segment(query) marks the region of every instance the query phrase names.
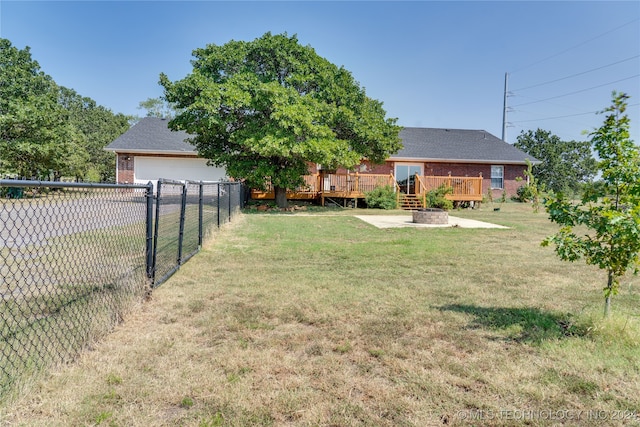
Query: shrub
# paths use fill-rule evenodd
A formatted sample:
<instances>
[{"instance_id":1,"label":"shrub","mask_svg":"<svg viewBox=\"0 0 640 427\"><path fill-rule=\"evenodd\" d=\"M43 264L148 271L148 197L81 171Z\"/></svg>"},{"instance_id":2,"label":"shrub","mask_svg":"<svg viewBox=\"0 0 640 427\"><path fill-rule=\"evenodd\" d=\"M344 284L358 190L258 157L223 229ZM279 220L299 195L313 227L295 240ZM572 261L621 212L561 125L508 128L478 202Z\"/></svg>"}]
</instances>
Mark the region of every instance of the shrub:
<instances>
[{"instance_id":1,"label":"shrub","mask_svg":"<svg viewBox=\"0 0 640 427\"><path fill-rule=\"evenodd\" d=\"M445 198L446 195L453 193L453 188L444 184L435 189L430 191L426 194L426 207L431 208L437 208L447 210L453 209L453 202Z\"/></svg>"},{"instance_id":2,"label":"shrub","mask_svg":"<svg viewBox=\"0 0 640 427\"><path fill-rule=\"evenodd\" d=\"M87 182L101 182L102 178L100 172L97 168L93 167L87 171L87 172L84 177L84 181Z\"/></svg>"},{"instance_id":3,"label":"shrub","mask_svg":"<svg viewBox=\"0 0 640 427\"><path fill-rule=\"evenodd\" d=\"M526 203L533 201L536 196L537 198L537 189L530 185L524 185L519 187L518 187L516 196L514 199L519 202Z\"/></svg>"},{"instance_id":4,"label":"shrub","mask_svg":"<svg viewBox=\"0 0 640 427\"><path fill-rule=\"evenodd\" d=\"M393 186L387 185L388 186L378 187L371 191L366 193L365 198L366 203L369 208L374 208L385 209L389 210L397 208L397 201Z\"/></svg>"}]
</instances>

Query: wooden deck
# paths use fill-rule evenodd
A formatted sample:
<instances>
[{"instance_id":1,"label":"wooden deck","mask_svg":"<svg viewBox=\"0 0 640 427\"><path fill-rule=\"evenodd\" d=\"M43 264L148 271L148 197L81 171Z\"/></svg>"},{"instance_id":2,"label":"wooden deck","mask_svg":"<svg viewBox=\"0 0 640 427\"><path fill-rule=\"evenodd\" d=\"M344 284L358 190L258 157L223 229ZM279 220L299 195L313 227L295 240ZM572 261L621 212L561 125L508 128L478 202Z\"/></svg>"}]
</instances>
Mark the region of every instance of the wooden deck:
<instances>
[{"instance_id":1,"label":"wooden deck","mask_svg":"<svg viewBox=\"0 0 640 427\"><path fill-rule=\"evenodd\" d=\"M482 201L483 197L483 191L482 186L483 180L482 176L476 177L437 176L420 176L416 175L416 195L422 197L428 192L442 186L446 186L452 188L452 193L445 196L448 199L454 201Z\"/></svg>"},{"instance_id":2,"label":"wooden deck","mask_svg":"<svg viewBox=\"0 0 640 427\"><path fill-rule=\"evenodd\" d=\"M347 200L353 201L357 207L358 199L364 199L367 192L379 187L389 185L396 189L399 201L403 194L393 175L351 173L345 174L335 174L318 173L304 176L304 185L292 190L287 190L287 199L292 200L319 200L324 207L326 200L339 200L346 204ZM414 186L414 193L411 198L417 200L422 207L424 207L426 193L439 187L445 185L452 188L453 192L445 197L455 202L481 202L483 197L482 185L483 177L427 176L415 175ZM265 191L252 190L251 198L257 200L272 200L276 198L273 190L269 185Z\"/></svg>"}]
</instances>

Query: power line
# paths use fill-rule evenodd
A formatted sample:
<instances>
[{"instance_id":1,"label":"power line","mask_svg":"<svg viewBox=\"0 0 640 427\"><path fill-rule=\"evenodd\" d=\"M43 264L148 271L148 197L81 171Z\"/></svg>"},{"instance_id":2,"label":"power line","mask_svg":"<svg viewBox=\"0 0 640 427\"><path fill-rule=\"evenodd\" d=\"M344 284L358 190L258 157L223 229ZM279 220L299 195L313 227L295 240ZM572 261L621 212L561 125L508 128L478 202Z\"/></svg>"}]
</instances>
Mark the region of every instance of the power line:
<instances>
[{"instance_id":1,"label":"power line","mask_svg":"<svg viewBox=\"0 0 640 427\"><path fill-rule=\"evenodd\" d=\"M599 70L615 65L635 59L640 57L640 55L637 55L612 63L599 67L592 69L553 80L548 81L532 85L522 88L517 89L513 89L512 92L522 91L525 90L553 83L571 78L582 75Z\"/></svg>"},{"instance_id":2,"label":"power line","mask_svg":"<svg viewBox=\"0 0 640 427\"><path fill-rule=\"evenodd\" d=\"M580 116L593 115L603 113L602 109L595 111L580 113L566 115L560 116L548 117L536 119L520 120L509 122L510 126L524 130L526 128L521 124L542 121L558 119L563 119ZM626 105L628 108L640 106L640 102L636 103ZM561 137L571 138L575 137L564 133L564 135L556 133L556 134ZM519 110L514 110L515 112L519 112L529 114L536 114L527 111Z\"/></svg>"},{"instance_id":3,"label":"power line","mask_svg":"<svg viewBox=\"0 0 640 427\"><path fill-rule=\"evenodd\" d=\"M510 123L522 123L540 121L559 119L574 117L581 116L585 115L598 114L602 112L602 110L597 110L595 111L585 112L559 116L549 117L536 119L520 120L513 121ZM514 112L519 112L529 114L536 114L521 110L510 110ZM640 105L640 103L636 103L632 104L627 104L627 108L636 106Z\"/></svg>"},{"instance_id":4,"label":"power line","mask_svg":"<svg viewBox=\"0 0 640 427\"><path fill-rule=\"evenodd\" d=\"M528 65L524 66L510 72L512 73L520 71L551 59L561 55L569 51L609 34L635 22L640 21L640 18L638 18L633 20L619 26L594 37L578 44L570 47L559 52L537 61Z\"/></svg>"},{"instance_id":5,"label":"power line","mask_svg":"<svg viewBox=\"0 0 640 427\"><path fill-rule=\"evenodd\" d=\"M597 111L592 111L590 112L580 113L568 115L559 116L551 117L536 119L522 120L512 121L512 123L522 123L540 121L551 120L556 119L560 119L572 117L587 115L595 114L599 112Z\"/></svg>"},{"instance_id":6,"label":"power line","mask_svg":"<svg viewBox=\"0 0 640 427\"><path fill-rule=\"evenodd\" d=\"M640 73L632 76L621 79L603 84L571 92L543 99L515 105L511 107L514 108L518 107L546 101L563 97L583 92L602 87L606 86L623 81L632 79L640 76Z\"/></svg>"}]
</instances>

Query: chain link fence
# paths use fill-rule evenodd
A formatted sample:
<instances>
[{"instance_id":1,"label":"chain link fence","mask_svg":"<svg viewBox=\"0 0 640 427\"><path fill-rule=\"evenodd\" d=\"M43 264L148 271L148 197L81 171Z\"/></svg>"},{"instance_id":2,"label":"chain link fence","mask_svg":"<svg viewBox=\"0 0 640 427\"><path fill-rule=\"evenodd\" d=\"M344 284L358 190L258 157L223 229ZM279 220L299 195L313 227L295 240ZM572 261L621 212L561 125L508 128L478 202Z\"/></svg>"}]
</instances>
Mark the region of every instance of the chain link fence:
<instances>
[{"instance_id":1,"label":"chain link fence","mask_svg":"<svg viewBox=\"0 0 640 427\"><path fill-rule=\"evenodd\" d=\"M204 239L211 237L214 230L240 212L243 188L239 183L214 183L159 181L155 194L153 185L85 184L0 180L0 401L4 399L26 379L49 366L73 360L82 349L108 332L154 287L158 286L199 250Z\"/></svg>"},{"instance_id":2,"label":"chain link fence","mask_svg":"<svg viewBox=\"0 0 640 427\"><path fill-rule=\"evenodd\" d=\"M231 220L240 210L243 199L242 195L243 189L241 184L232 182L197 182L189 181L183 182L162 179L158 181L155 214L155 221L152 275L153 286L158 286L174 273L178 268L198 251L204 239L210 237L213 231Z\"/></svg>"}]
</instances>

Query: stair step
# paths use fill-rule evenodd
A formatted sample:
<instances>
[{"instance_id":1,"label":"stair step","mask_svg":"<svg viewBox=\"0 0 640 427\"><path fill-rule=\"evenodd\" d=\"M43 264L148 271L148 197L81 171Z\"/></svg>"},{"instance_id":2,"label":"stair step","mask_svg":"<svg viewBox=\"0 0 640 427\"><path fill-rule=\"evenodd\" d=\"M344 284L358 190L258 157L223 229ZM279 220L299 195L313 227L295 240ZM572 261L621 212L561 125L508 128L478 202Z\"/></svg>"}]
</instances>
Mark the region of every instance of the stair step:
<instances>
[{"instance_id":1,"label":"stair step","mask_svg":"<svg viewBox=\"0 0 640 427\"><path fill-rule=\"evenodd\" d=\"M423 207L421 199L413 195L404 195L401 200L401 208L405 210L413 210L418 209Z\"/></svg>"}]
</instances>

